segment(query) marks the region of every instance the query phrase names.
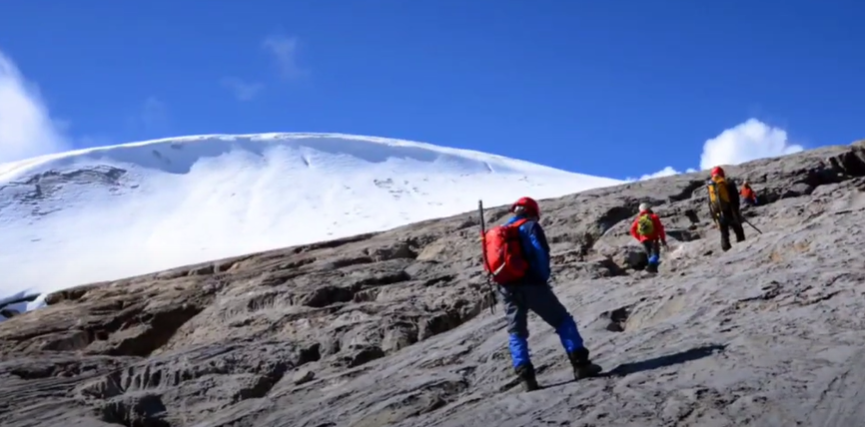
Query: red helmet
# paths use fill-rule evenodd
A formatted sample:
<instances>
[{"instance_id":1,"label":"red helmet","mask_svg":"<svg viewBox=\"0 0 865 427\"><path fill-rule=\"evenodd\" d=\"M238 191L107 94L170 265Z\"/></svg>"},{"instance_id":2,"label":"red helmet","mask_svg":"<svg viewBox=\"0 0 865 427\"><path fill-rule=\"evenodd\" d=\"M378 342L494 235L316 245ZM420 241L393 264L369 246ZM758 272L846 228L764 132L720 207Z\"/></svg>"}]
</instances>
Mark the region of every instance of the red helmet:
<instances>
[{"instance_id":1,"label":"red helmet","mask_svg":"<svg viewBox=\"0 0 865 427\"><path fill-rule=\"evenodd\" d=\"M540 218L540 213L539 204L533 199L529 197L522 197L514 203L511 207L510 211L514 212L517 207L523 207L524 211L529 215L534 216Z\"/></svg>"},{"instance_id":2,"label":"red helmet","mask_svg":"<svg viewBox=\"0 0 865 427\"><path fill-rule=\"evenodd\" d=\"M717 176L725 177L725 172L719 165L712 170L711 175L712 177Z\"/></svg>"}]
</instances>

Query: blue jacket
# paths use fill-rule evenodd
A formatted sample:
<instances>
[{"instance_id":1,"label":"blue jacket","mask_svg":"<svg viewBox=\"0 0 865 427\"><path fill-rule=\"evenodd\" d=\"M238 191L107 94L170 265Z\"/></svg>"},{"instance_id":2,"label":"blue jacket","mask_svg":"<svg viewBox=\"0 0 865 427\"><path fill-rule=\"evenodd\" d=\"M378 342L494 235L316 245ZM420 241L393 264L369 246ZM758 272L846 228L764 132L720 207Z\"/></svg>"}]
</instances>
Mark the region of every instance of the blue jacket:
<instances>
[{"instance_id":1,"label":"blue jacket","mask_svg":"<svg viewBox=\"0 0 865 427\"><path fill-rule=\"evenodd\" d=\"M521 225L518 229L521 241L521 246L524 256L529 264L530 268L527 277L522 281L528 283L539 282L546 283L549 279L551 273L549 253L550 249L543 228L535 221L529 220ZM519 216L515 216L505 223L510 224L522 218Z\"/></svg>"}]
</instances>

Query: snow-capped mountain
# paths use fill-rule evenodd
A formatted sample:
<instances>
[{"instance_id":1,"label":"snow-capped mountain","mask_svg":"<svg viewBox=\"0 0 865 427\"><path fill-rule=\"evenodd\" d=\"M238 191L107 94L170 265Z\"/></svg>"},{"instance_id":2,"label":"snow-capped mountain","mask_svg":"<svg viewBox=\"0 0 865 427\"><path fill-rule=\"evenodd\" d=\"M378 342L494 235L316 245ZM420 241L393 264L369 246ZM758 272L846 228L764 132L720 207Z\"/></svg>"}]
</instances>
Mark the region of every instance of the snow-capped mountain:
<instances>
[{"instance_id":1,"label":"snow-capped mountain","mask_svg":"<svg viewBox=\"0 0 865 427\"><path fill-rule=\"evenodd\" d=\"M525 194L541 199L622 183L617 180L572 173L502 156L400 140L339 134L281 133L246 135L207 135L164 139L74 151L0 165L0 240L4 249L0 254L0 299L36 292L43 293L90 282L115 279L219 258L379 230L471 210L480 197L490 206L508 203Z\"/></svg>"}]
</instances>

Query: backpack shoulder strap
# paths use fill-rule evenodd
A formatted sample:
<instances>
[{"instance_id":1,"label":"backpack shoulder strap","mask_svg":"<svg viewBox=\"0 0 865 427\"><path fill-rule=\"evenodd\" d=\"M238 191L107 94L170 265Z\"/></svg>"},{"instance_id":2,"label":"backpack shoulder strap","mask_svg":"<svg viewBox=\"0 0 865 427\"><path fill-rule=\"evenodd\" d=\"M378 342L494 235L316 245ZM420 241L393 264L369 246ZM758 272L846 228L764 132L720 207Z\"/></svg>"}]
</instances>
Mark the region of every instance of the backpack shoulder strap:
<instances>
[{"instance_id":1,"label":"backpack shoulder strap","mask_svg":"<svg viewBox=\"0 0 865 427\"><path fill-rule=\"evenodd\" d=\"M514 237L519 237L521 233L520 232L520 228L527 223L531 221L526 218L521 218L507 225L510 230L508 234Z\"/></svg>"}]
</instances>

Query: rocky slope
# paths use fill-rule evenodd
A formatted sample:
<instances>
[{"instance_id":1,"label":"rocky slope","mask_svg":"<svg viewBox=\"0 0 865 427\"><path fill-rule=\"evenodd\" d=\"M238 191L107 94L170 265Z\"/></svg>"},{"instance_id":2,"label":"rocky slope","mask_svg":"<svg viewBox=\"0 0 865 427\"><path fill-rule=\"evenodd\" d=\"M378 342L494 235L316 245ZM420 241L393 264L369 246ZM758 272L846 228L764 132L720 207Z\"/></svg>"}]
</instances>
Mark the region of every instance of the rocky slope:
<instances>
[{"instance_id":1,"label":"rocky slope","mask_svg":"<svg viewBox=\"0 0 865 427\"><path fill-rule=\"evenodd\" d=\"M587 192L541 203L554 254L556 291L575 316L596 359L609 374L574 384L556 334L532 314L532 351L544 390L520 393L510 369L502 312L488 313L487 287L479 267L476 214L471 213L356 237L234 258L52 294L49 307L0 323L0 426L45 426L236 427L247 426L747 426L854 426L865 416L865 275L863 223L865 214L865 144L856 143L726 168L730 177L748 177L767 204L746 211L746 217L764 233L746 229L749 240L721 253L718 235L708 218L702 185L706 174L687 174ZM654 202L669 231L671 246L656 277L641 272L645 260L626 232L641 201ZM488 209L488 223L505 218L504 208Z\"/></svg>"}]
</instances>

